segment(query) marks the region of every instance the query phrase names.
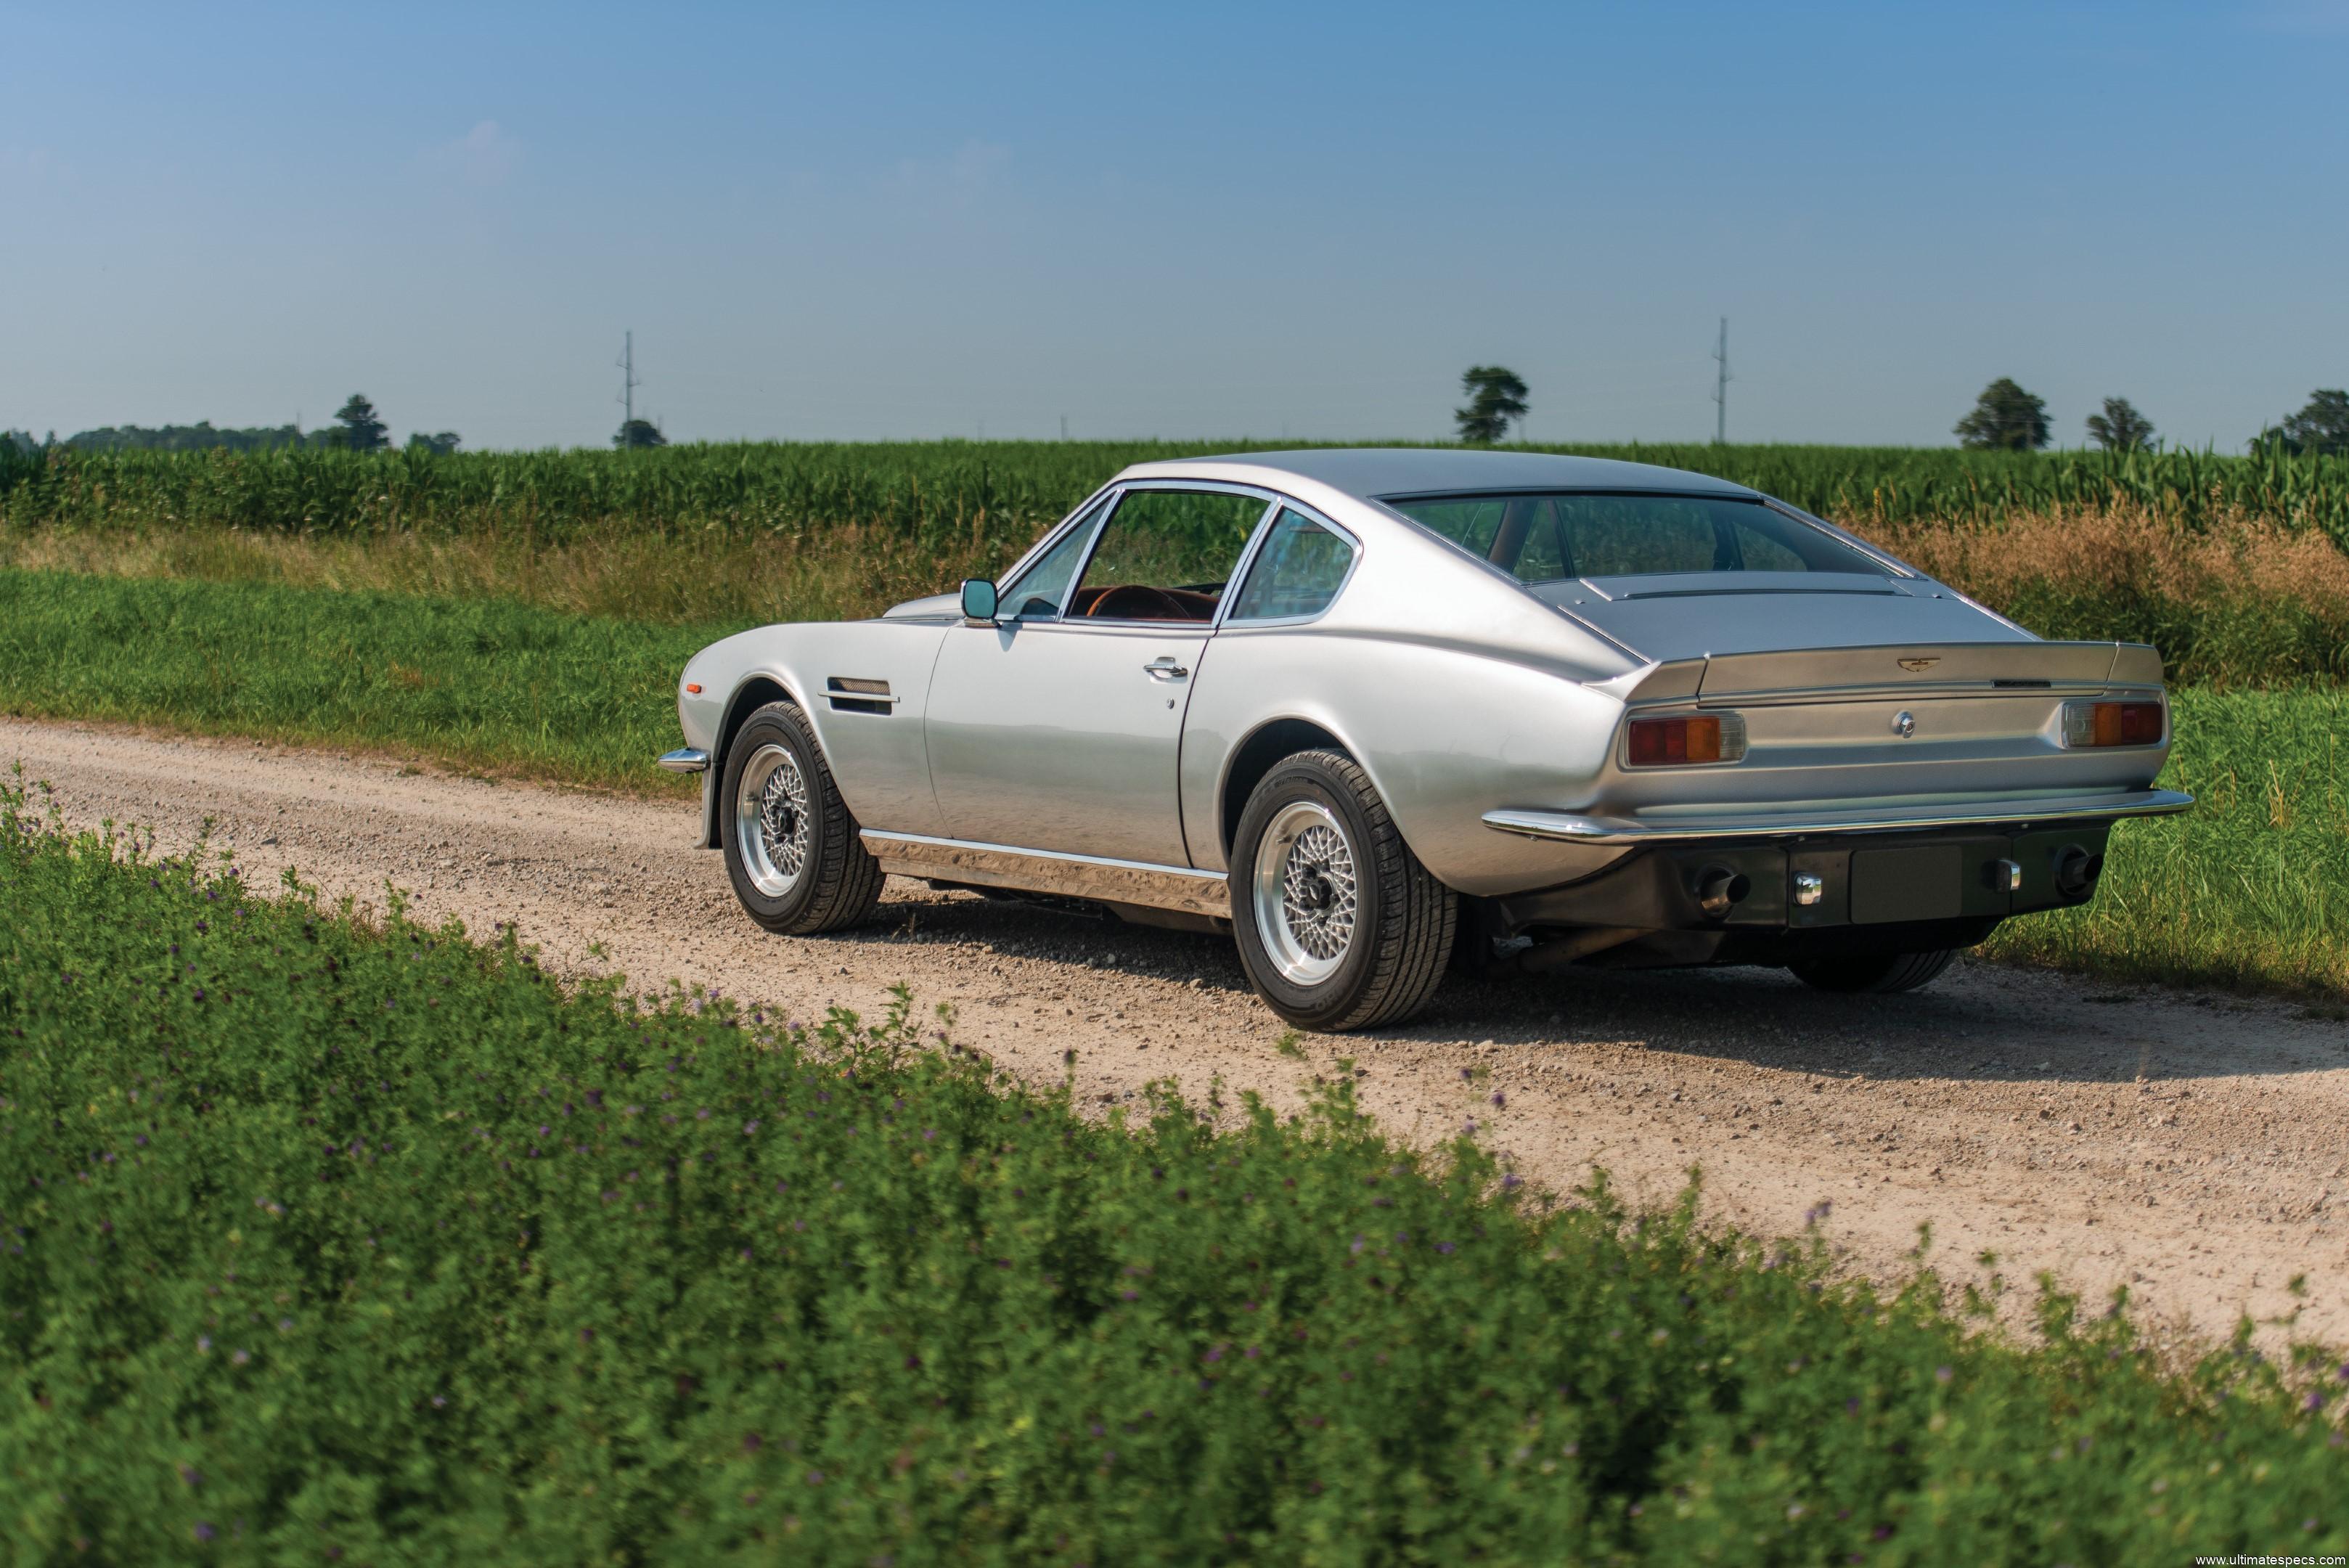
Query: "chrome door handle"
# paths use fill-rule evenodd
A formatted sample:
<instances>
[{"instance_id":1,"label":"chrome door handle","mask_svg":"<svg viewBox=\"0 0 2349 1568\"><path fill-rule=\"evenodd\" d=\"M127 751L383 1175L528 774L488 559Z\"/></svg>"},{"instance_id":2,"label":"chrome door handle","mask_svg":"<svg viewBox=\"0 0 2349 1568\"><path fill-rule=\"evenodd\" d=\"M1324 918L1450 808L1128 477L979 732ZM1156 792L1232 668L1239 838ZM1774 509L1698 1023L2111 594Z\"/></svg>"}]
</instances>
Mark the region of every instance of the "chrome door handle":
<instances>
[{"instance_id":1,"label":"chrome door handle","mask_svg":"<svg viewBox=\"0 0 2349 1568\"><path fill-rule=\"evenodd\" d=\"M1182 680L1187 677L1190 670L1170 656L1163 656L1142 667L1154 680Z\"/></svg>"}]
</instances>

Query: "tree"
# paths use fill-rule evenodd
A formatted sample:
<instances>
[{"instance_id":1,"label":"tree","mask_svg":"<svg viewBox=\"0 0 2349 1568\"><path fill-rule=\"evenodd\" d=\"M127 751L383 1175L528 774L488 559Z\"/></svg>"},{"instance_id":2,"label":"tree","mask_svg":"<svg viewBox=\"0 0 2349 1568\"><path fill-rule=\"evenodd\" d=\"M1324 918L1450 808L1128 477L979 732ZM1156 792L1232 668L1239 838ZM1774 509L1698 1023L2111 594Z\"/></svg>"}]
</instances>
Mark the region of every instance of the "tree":
<instances>
[{"instance_id":1,"label":"tree","mask_svg":"<svg viewBox=\"0 0 2349 1568\"><path fill-rule=\"evenodd\" d=\"M412 431L406 444L409 450L420 450L431 456L444 456L456 453L462 441L457 432L445 431L434 435Z\"/></svg>"},{"instance_id":2,"label":"tree","mask_svg":"<svg viewBox=\"0 0 2349 1568\"><path fill-rule=\"evenodd\" d=\"M2285 419L2280 426L2264 430L2253 444L2255 449L2276 444L2292 453L2349 454L2349 391L2339 389L2317 389L2299 412Z\"/></svg>"},{"instance_id":3,"label":"tree","mask_svg":"<svg viewBox=\"0 0 2349 1568\"><path fill-rule=\"evenodd\" d=\"M2001 378L1990 383L1980 396L1976 407L1953 428L1963 447L1981 449L2036 450L2047 446L2051 433L2043 400L2027 392L2010 378Z\"/></svg>"},{"instance_id":4,"label":"tree","mask_svg":"<svg viewBox=\"0 0 2349 1568\"><path fill-rule=\"evenodd\" d=\"M1528 411L1526 384L1512 371L1498 366L1476 366L1463 372L1462 386L1469 400L1467 406L1454 410L1461 441L1473 444L1495 444L1506 437L1511 421L1522 421Z\"/></svg>"},{"instance_id":5,"label":"tree","mask_svg":"<svg viewBox=\"0 0 2349 1568\"><path fill-rule=\"evenodd\" d=\"M2108 451L2129 451L2148 449L2152 444L2155 433L2153 425L2126 398L2108 398L2104 400L2102 414L2090 414L2085 421L2091 439L2099 446Z\"/></svg>"},{"instance_id":6,"label":"tree","mask_svg":"<svg viewBox=\"0 0 2349 1568\"><path fill-rule=\"evenodd\" d=\"M342 428L335 433L336 444L353 451L372 452L383 449L388 443L387 427L378 416L373 405L363 394L353 393L335 417Z\"/></svg>"},{"instance_id":7,"label":"tree","mask_svg":"<svg viewBox=\"0 0 2349 1568\"><path fill-rule=\"evenodd\" d=\"M615 447L622 450L662 447L668 444L666 436L653 422L641 419L630 419L625 422L613 439Z\"/></svg>"}]
</instances>

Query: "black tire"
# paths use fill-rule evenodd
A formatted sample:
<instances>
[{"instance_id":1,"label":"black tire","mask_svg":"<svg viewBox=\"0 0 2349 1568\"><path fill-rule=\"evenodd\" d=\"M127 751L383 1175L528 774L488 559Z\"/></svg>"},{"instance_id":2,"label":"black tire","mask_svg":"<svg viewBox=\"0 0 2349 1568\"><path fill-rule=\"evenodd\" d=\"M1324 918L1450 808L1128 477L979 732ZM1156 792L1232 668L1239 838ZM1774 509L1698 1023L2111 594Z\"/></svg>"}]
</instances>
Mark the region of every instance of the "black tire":
<instances>
[{"instance_id":1,"label":"black tire","mask_svg":"<svg viewBox=\"0 0 2349 1568\"><path fill-rule=\"evenodd\" d=\"M1883 994L1910 991L1928 984L1942 973L1958 955L1956 950L1936 950L1919 952L1804 961L1787 965L1794 974L1810 987L1827 992L1852 994Z\"/></svg>"},{"instance_id":2,"label":"black tire","mask_svg":"<svg viewBox=\"0 0 2349 1568\"><path fill-rule=\"evenodd\" d=\"M721 843L730 880L743 909L761 926L781 934L807 935L840 929L867 919L878 901L885 874L861 842L859 826L842 801L820 745L798 706L777 701L759 709L743 723L728 747L718 806ZM746 837L745 810L778 831ZM763 806L743 803L747 779Z\"/></svg>"},{"instance_id":3,"label":"black tire","mask_svg":"<svg viewBox=\"0 0 2349 1568\"><path fill-rule=\"evenodd\" d=\"M1406 846L1366 774L1343 753L1316 750L1286 757L1256 786L1239 821L1231 862L1232 919L1241 961L1256 991L1279 1017L1304 1029L1338 1032L1393 1024L1419 1011L1435 994L1455 945L1458 897L1431 875ZM1306 910L1278 896L1258 896L1258 863L1268 835L1275 835L1273 886L1287 888L1289 870L1303 870L1319 903ZM1334 831L1337 849L1322 860L1299 862L1298 846L1329 843ZM1342 940L1335 935L1346 897L1352 905Z\"/></svg>"}]
</instances>

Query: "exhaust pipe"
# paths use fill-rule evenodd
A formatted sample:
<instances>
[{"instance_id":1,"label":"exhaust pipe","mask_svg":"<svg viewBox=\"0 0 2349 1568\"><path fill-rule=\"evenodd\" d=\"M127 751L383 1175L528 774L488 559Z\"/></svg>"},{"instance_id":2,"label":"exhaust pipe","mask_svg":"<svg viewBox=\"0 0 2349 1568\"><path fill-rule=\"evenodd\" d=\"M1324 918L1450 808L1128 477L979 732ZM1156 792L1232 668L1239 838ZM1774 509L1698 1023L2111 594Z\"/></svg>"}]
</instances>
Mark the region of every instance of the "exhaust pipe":
<instances>
[{"instance_id":1,"label":"exhaust pipe","mask_svg":"<svg viewBox=\"0 0 2349 1568\"><path fill-rule=\"evenodd\" d=\"M2058 892L2066 898L2075 901L2085 900L2093 894L2104 864L2102 854L2092 854L2079 845L2066 845L2055 852L2054 866L2054 882Z\"/></svg>"},{"instance_id":2,"label":"exhaust pipe","mask_svg":"<svg viewBox=\"0 0 2349 1568\"><path fill-rule=\"evenodd\" d=\"M1695 880L1695 897L1700 909L1707 918L1718 921L1725 919L1734 906L1744 899L1752 891L1750 878L1728 867L1716 865L1705 867L1697 874Z\"/></svg>"}]
</instances>

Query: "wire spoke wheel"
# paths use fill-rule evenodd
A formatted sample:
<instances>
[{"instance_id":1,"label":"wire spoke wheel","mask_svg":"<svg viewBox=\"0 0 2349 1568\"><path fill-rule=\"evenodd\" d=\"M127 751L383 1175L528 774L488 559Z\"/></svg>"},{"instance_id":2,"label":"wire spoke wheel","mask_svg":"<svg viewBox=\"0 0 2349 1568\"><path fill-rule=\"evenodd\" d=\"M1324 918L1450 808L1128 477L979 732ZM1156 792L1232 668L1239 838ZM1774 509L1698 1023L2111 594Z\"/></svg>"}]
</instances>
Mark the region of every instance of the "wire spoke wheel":
<instances>
[{"instance_id":1,"label":"wire spoke wheel","mask_svg":"<svg viewBox=\"0 0 2349 1568\"><path fill-rule=\"evenodd\" d=\"M1301 987L1326 981L1342 964L1354 936L1359 909L1356 861L1343 826L1332 813L1316 801L1295 801L1280 809L1259 840L1252 878L1252 898L1257 932L1268 957L1284 978Z\"/></svg>"},{"instance_id":2,"label":"wire spoke wheel","mask_svg":"<svg viewBox=\"0 0 2349 1568\"><path fill-rule=\"evenodd\" d=\"M737 837L745 871L761 893L778 898L793 888L807 866L811 825L807 784L798 763L784 746L770 742L760 747L742 770L736 795Z\"/></svg>"}]
</instances>

